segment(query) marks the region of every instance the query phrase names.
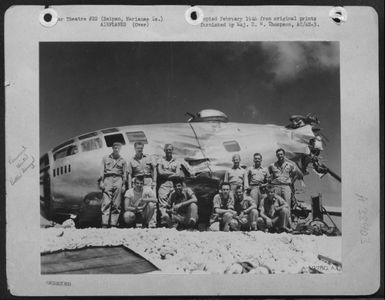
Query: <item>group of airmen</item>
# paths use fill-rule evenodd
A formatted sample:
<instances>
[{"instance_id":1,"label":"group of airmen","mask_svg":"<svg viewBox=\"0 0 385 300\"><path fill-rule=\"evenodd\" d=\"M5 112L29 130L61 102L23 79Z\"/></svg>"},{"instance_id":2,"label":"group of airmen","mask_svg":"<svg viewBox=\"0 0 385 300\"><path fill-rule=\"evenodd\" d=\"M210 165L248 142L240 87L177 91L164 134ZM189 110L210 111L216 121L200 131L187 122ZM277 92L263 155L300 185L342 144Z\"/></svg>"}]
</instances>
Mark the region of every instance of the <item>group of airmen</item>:
<instances>
[{"instance_id":1,"label":"group of airmen","mask_svg":"<svg viewBox=\"0 0 385 300\"><path fill-rule=\"evenodd\" d=\"M143 227L196 228L198 221L198 200L191 188L186 187L184 180L183 163L174 157L172 144L165 144L164 149L165 154L157 163L143 152L144 146L143 142L135 142L135 155L128 162L120 155L121 143L113 143L111 155L103 157L100 177L98 181L100 189L104 192L101 206L102 222L102 227L135 227L140 223ZM232 155L233 166L225 172L224 181L220 183L219 192L212 198L212 211L210 219L210 229L225 231L248 230L260 230L274 232L291 232L292 186L297 179L302 179L303 174L295 163L285 158L285 150L281 148L276 151L277 161L267 167L262 167L262 156L259 152L253 155L253 165L245 169L241 167L241 159L238 154ZM122 194L125 198L122 204Z\"/></svg>"}]
</instances>

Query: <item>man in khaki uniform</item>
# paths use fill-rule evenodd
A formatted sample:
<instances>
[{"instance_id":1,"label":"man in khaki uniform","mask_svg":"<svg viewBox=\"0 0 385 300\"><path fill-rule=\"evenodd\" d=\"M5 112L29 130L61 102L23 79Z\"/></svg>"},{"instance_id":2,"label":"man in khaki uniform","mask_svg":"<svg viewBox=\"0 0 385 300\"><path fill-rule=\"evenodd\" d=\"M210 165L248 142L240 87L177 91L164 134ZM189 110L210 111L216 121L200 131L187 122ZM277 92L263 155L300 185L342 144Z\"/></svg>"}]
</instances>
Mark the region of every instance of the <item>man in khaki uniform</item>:
<instances>
[{"instance_id":1,"label":"man in khaki uniform","mask_svg":"<svg viewBox=\"0 0 385 300\"><path fill-rule=\"evenodd\" d=\"M235 229L238 223L234 218L237 214L234 208L234 197L230 190L230 183L226 182L221 183L219 193L214 196L213 201L213 209L212 214L210 218L210 229L214 230L213 224L219 221L219 230L227 232L231 229Z\"/></svg>"},{"instance_id":2,"label":"man in khaki uniform","mask_svg":"<svg viewBox=\"0 0 385 300\"><path fill-rule=\"evenodd\" d=\"M142 226L146 229L149 225L149 223L153 216L156 208L157 199L155 193L152 189L148 187L144 187L144 179L142 176L138 176L133 179L134 187L128 190L125 194L125 211L123 217L125 223L130 226L135 225L139 222L142 222Z\"/></svg>"},{"instance_id":3,"label":"man in khaki uniform","mask_svg":"<svg viewBox=\"0 0 385 300\"><path fill-rule=\"evenodd\" d=\"M269 166L269 172L271 175L271 183L273 186L274 192L285 200L288 204L291 210L292 187L297 179L302 179L303 175L295 163L285 158L286 153L284 149L280 148L281 149L276 150L277 161Z\"/></svg>"},{"instance_id":4,"label":"man in khaki uniform","mask_svg":"<svg viewBox=\"0 0 385 300\"><path fill-rule=\"evenodd\" d=\"M241 159L239 154L234 154L232 158L233 165L231 169L230 169L225 172L224 181L230 183L230 188L234 196L236 188L240 185L244 187L245 189L248 188L247 183L246 171L240 165Z\"/></svg>"},{"instance_id":5,"label":"man in khaki uniform","mask_svg":"<svg viewBox=\"0 0 385 300\"><path fill-rule=\"evenodd\" d=\"M268 169L261 166L262 160L262 155L259 153L255 153L253 156L254 165L246 169L246 171L248 186L250 190L250 195L254 200L258 208L262 196L262 192L261 189L266 186L269 178L269 174Z\"/></svg>"},{"instance_id":6,"label":"man in khaki uniform","mask_svg":"<svg viewBox=\"0 0 385 300\"><path fill-rule=\"evenodd\" d=\"M234 195L234 210L237 212L237 216L233 217L238 221L238 228L243 231L246 230L257 230L258 207L255 201L249 196L245 195L244 190L242 186L238 186Z\"/></svg>"},{"instance_id":7,"label":"man in khaki uniform","mask_svg":"<svg viewBox=\"0 0 385 300\"><path fill-rule=\"evenodd\" d=\"M173 186L172 177L181 175L181 166L180 162L173 157L173 144L166 144L164 147L165 156L160 159L157 166L157 172L159 180L158 198L159 200L159 208L161 216L161 225L167 225L167 221L169 217L166 211L168 203L168 199L170 194L173 190Z\"/></svg>"},{"instance_id":8,"label":"man in khaki uniform","mask_svg":"<svg viewBox=\"0 0 385 300\"><path fill-rule=\"evenodd\" d=\"M260 216L258 219L258 229L263 230L267 232L270 231L270 232L274 231L279 232L283 231L288 232L292 232L292 229L290 227L290 209L288 203L281 197L274 192L274 187L270 185L267 189L267 195L265 195L261 201L259 208L260 212Z\"/></svg>"},{"instance_id":9,"label":"man in khaki uniform","mask_svg":"<svg viewBox=\"0 0 385 300\"><path fill-rule=\"evenodd\" d=\"M101 206L102 220L102 227L115 227L118 225L118 221L121 210L121 196L125 189L126 176L127 170L127 163L120 155L121 143L115 142L112 147L113 152L109 155L102 158L101 174L99 180L99 185L103 193L103 198Z\"/></svg>"},{"instance_id":10,"label":"man in khaki uniform","mask_svg":"<svg viewBox=\"0 0 385 300\"><path fill-rule=\"evenodd\" d=\"M156 182L156 166L152 159L148 155L143 154L144 144L143 142L135 142L134 145L135 152L135 156L131 158L128 162L128 183L129 189L132 188L132 179L138 176L144 176L144 186L155 190Z\"/></svg>"},{"instance_id":11,"label":"man in khaki uniform","mask_svg":"<svg viewBox=\"0 0 385 300\"><path fill-rule=\"evenodd\" d=\"M168 203L166 211L170 214L170 219L166 221L169 225L169 227L177 227L181 224L191 228L195 228L198 220L198 208L197 203L198 201L193 191L189 188L185 186L183 177L174 177L172 180L174 187L174 191L172 191L168 199Z\"/></svg>"}]
</instances>

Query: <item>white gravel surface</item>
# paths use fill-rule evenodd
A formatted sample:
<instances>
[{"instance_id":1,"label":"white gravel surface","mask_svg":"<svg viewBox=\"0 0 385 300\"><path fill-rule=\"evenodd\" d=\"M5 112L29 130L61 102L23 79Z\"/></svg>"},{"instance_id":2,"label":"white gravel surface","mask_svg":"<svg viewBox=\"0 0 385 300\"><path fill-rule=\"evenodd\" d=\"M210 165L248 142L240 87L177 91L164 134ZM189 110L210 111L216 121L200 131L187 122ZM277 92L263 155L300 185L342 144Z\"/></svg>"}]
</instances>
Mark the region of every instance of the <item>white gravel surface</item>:
<instances>
[{"instance_id":1,"label":"white gravel surface","mask_svg":"<svg viewBox=\"0 0 385 300\"><path fill-rule=\"evenodd\" d=\"M313 236L309 235L271 234L258 231L245 233L239 232L218 232L178 231L174 229L102 229L90 228L86 229L62 228L41 229L41 253L69 249L78 249L90 246L112 246L123 245L138 253L158 267L162 273L242 273L242 268L238 262L248 262L253 266L252 273L265 273L269 270L273 273L309 273L309 266L320 270L324 273L342 272L335 267L319 260L317 256L320 254L341 262L342 237Z\"/></svg>"}]
</instances>

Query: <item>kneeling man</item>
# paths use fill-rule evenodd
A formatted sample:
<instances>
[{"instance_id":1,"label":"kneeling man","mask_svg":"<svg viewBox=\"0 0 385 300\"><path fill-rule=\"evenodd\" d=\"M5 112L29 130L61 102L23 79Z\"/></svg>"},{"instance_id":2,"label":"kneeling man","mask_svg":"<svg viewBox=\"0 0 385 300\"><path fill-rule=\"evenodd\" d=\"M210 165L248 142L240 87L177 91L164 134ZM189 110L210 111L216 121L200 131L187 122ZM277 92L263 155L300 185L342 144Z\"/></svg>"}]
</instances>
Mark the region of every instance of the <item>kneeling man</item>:
<instances>
[{"instance_id":1,"label":"kneeling man","mask_svg":"<svg viewBox=\"0 0 385 300\"><path fill-rule=\"evenodd\" d=\"M168 225L170 227L177 227L180 225L184 225L193 229L197 223L198 219L198 212L197 199L193 191L189 188L184 186L184 181L183 177L176 176L172 178L173 186L173 190L169 196L166 211L169 214L164 216L164 220Z\"/></svg>"},{"instance_id":2,"label":"kneeling man","mask_svg":"<svg viewBox=\"0 0 385 300\"><path fill-rule=\"evenodd\" d=\"M134 187L128 190L125 194L125 211L123 217L125 223L129 226L135 226L138 222L142 222L142 227L147 228L151 219L154 214L156 207L157 200L154 191L148 187L144 187L144 176L138 176L134 178Z\"/></svg>"},{"instance_id":3,"label":"kneeling man","mask_svg":"<svg viewBox=\"0 0 385 300\"><path fill-rule=\"evenodd\" d=\"M260 211L260 216L258 219L258 228L266 232L271 231L283 232L281 231L291 232L290 225L290 211L288 203L281 197L276 194L273 186L268 186L267 191L267 195L261 200L259 209Z\"/></svg>"},{"instance_id":4,"label":"kneeling man","mask_svg":"<svg viewBox=\"0 0 385 300\"><path fill-rule=\"evenodd\" d=\"M235 218L239 222L238 228L241 230L257 230L257 224L258 214L257 205L255 201L251 197L244 194L243 186L239 185L235 188L234 202L235 200L234 206L236 213L237 211L237 215Z\"/></svg>"},{"instance_id":5,"label":"kneeling man","mask_svg":"<svg viewBox=\"0 0 385 300\"><path fill-rule=\"evenodd\" d=\"M237 222L234 218L237 214L234 208L234 199L233 195L230 191L230 183L226 182L221 183L219 193L214 196L213 201L213 210L212 215L210 220L211 230L215 230L213 224L219 221L219 230L227 232L231 229L236 231Z\"/></svg>"}]
</instances>

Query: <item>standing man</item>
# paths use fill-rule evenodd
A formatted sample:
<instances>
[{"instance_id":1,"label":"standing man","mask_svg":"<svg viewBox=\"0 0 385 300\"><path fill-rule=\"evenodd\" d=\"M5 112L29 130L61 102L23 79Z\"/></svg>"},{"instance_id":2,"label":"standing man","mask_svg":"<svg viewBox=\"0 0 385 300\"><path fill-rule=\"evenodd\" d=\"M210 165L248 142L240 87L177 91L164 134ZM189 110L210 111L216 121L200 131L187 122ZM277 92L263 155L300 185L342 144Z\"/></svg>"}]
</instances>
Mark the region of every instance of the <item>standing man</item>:
<instances>
[{"instance_id":1,"label":"standing man","mask_svg":"<svg viewBox=\"0 0 385 300\"><path fill-rule=\"evenodd\" d=\"M160 159L157 166L157 171L159 183L158 196L159 202L159 208L161 216L161 225L167 225L166 221L169 216L166 211L168 203L168 199L170 194L173 190L173 184L171 180L172 176L178 176L181 172L181 166L180 162L173 158L173 144L166 144L164 147L165 156Z\"/></svg>"},{"instance_id":2,"label":"standing man","mask_svg":"<svg viewBox=\"0 0 385 300\"><path fill-rule=\"evenodd\" d=\"M246 172L247 181L250 189L250 195L254 200L258 208L262 197L262 193L261 189L266 186L269 178L269 173L267 168L262 167L261 162L262 164L262 155L259 153L255 153L253 156L254 165L248 168Z\"/></svg>"},{"instance_id":3,"label":"standing man","mask_svg":"<svg viewBox=\"0 0 385 300\"><path fill-rule=\"evenodd\" d=\"M237 213L236 219L238 220L240 230L257 230L258 211L258 207L255 201L251 197L244 194L244 190L242 186L238 186L235 193L234 198L234 209Z\"/></svg>"},{"instance_id":4,"label":"standing man","mask_svg":"<svg viewBox=\"0 0 385 300\"><path fill-rule=\"evenodd\" d=\"M290 225L290 209L288 203L281 197L274 193L274 186L268 186L267 194L261 201L259 209L260 211L260 216L258 219L258 228L265 231L276 231L280 232L282 231L291 232Z\"/></svg>"},{"instance_id":5,"label":"standing man","mask_svg":"<svg viewBox=\"0 0 385 300\"><path fill-rule=\"evenodd\" d=\"M155 165L149 156L143 154L144 144L143 142L135 142L134 145L135 152L135 156L129 160L128 165L128 185L129 189L132 188L132 183L133 185L132 179L138 176L144 176L144 186L148 187L155 190L156 182L156 170Z\"/></svg>"},{"instance_id":6,"label":"standing man","mask_svg":"<svg viewBox=\"0 0 385 300\"><path fill-rule=\"evenodd\" d=\"M303 175L302 173L296 165L285 157L285 150L281 148L276 150L277 161L269 166L269 172L271 175L271 183L274 187L274 192L285 200L288 204L290 209L291 209L292 188L294 187L294 182L298 179L302 179Z\"/></svg>"},{"instance_id":7,"label":"standing man","mask_svg":"<svg viewBox=\"0 0 385 300\"><path fill-rule=\"evenodd\" d=\"M138 176L134 178L133 183L134 187L128 190L125 194L125 211L123 215L124 222L129 226L136 225L136 223L141 221L143 228L148 228L149 223L153 216L155 211L157 201L155 193L152 189L148 187L144 187L144 180L143 176Z\"/></svg>"},{"instance_id":8,"label":"standing man","mask_svg":"<svg viewBox=\"0 0 385 300\"><path fill-rule=\"evenodd\" d=\"M221 183L219 193L214 196L213 201L213 210L212 215L210 219L210 226L214 223L219 221L219 230L227 232L230 228L235 229L237 225L237 221L232 218L237 215L236 211L234 209L234 200L233 195L230 191L230 183L226 182Z\"/></svg>"},{"instance_id":9,"label":"standing man","mask_svg":"<svg viewBox=\"0 0 385 300\"><path fill-rule=\"evenodd\" d=\"M197 199L193 191L189 188L184 186L184 181L183 177L175 177L172 179L174 191L172 191L168 199L167 212L172 216L166 221L170 226L168 227L178 227L179 223L185 225L193 229L197 223L198 217L198 212Z\"/></svg>"},{"instance_id":10,"label":"standing man","mask_svg":"<svg viewBox=\"0 0 385 300\"><path fill-rule=\"evenodd\" d=\"M233 194L235 194L236 186L240 185L244 186L245 189L248 188L247 183L246 171L240 166L241 159L239 154L234 154L232 158L233 165L231 169L230 169L225 172L224 181L230 183L230 187Z\"/></svg>"},{"instance_id":11,"label":"standing man","mask_svg":"<svg viewBox=\"0 0 385 300\"><path fill-rule=\"evenodd\" d=\"M113 152L110 155L103 157L102 161L101 174L99 180L99 186L103 193L103 198L101 206L102 218L102 227L115 227L118 225L118 221L121 210L121 197L123 192L124 194L127 171L127 162L120 156L120 152L122 145L121 143L115 142L112 147Z\"/></svg>"}]
</instances>

